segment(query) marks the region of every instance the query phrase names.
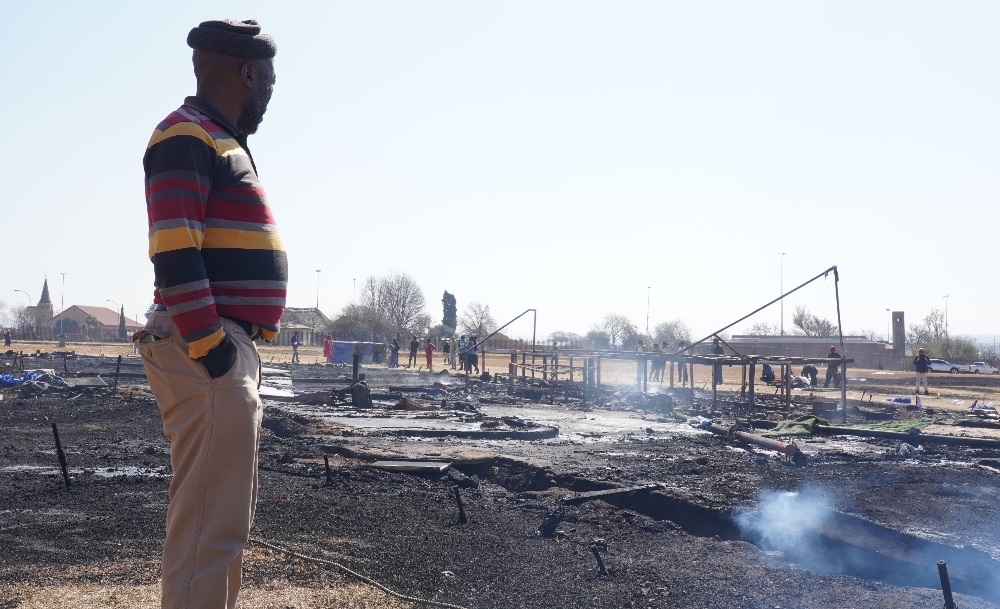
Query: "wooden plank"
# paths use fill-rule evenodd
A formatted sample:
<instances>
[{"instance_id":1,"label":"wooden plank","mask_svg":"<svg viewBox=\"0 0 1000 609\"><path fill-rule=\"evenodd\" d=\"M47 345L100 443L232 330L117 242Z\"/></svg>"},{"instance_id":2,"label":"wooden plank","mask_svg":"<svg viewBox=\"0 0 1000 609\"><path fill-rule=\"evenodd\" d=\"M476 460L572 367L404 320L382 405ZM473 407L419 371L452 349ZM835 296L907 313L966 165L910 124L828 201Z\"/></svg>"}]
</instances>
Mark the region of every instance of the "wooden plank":
<instances>
[{"instance_id":1,"label":"wooden plank","mask_svg":"<svg viewBox=\"0 0 1000 609\"><path fill-rule=\"evenodd\" d=\"M605 497L629 493L658 489L663 485L656 483L642 485L627 487L623 487L579 493L567 497L562 500L565 503L580 503L594 499L599 499Z\"/></svg>"},{"instance_id":2,"label":"wooden plank","mask_svg":"<svg viewBox=\"0 0 1000 609\"><path fill-rule=\"evenodd\" d=\"M380 469L393 471L438 473L443 472L451 466L451 462L422 461L400 460L392 460L388 461L377 461L371 464L371 466Z\"/></svg>"}]
</instances>

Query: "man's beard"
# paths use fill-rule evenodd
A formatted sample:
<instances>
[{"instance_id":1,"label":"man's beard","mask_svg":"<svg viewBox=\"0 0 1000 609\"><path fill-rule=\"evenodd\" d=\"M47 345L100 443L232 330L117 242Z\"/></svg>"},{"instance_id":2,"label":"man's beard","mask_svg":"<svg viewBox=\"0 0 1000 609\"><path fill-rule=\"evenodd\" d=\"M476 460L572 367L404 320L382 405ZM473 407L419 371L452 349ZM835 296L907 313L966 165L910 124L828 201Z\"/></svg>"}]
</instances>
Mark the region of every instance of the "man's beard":
<instances>
[{"instance_id":1,"label":"man's beard","mask_svg":"<svg viewBox=\"0 0 1000 609\"><path fill-rule=\"evenodd\" d=\"M236 127L243 133L248 134L255 134L262 121L272 94L272 86L259 88L243 107L237 120Z\"/></svg>"}]
</instances>

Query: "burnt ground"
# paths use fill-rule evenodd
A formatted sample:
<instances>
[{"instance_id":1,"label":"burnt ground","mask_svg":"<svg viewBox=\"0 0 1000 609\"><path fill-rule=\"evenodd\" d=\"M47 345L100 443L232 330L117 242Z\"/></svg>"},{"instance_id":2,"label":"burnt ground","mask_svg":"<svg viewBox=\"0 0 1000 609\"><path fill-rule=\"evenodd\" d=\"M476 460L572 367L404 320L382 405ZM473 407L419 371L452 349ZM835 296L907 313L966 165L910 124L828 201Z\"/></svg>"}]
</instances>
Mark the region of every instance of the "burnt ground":
<instances>
[{"instance_id":1,"label":"burnt ground","mask_svg":"<svg viewBox=\"0 0 1000 609\"><path fill-rule=\"evenodd\" d=\"M912 449L895 440L821 436L795 439L810 461L797 467L773 451L731 444L727 439L693 429L663 407L621 395L605 396L607 409L557 399L550 405L520 399L491 384L454 384L430 393L408 393L422 410L395 414L383 407L362 412L347 405L325 406L267 402L261 452L261 492L253 538L340 563L403 593L472 608L547 607L692 607L719 608L942 607L936 560L946 559L962 609L1000 607L1000 594L994 586L1000 555L996 487L1000 469L1000 449L922 444ZM86 583L103 587L156 584L166 506L170 459L155 405L139 376L121 379L119 389L0 389L0 609L29 606L27 589ZM389 427L389 420L481 422L490 407L559 421L559 437L528 440L417 436ZM246 589L327 588L345 584L323 567L281 557L258 546L248 555ZM377 469L370 464L376 458L422 457L452 462L444 473L418 475ZM291 375L328 392L327 378L346 371L322 366L300 366ZM50 422L56 422L72 476L68 490L59 473ZM107 379L114 364L91 357L70 360L68 370L102 371ZM653 484L658 486L589 500L585 492ZM444 398L460 415L428 410ZM455 489L459 489L467 522L459 525ZM592 548L597 548L608 572L600 575ZM374 396L387 393L372 379ZM424 374L424 386L442 379ZM705 413L725 421L726 411Z\"/></svg>"}]
</instances>

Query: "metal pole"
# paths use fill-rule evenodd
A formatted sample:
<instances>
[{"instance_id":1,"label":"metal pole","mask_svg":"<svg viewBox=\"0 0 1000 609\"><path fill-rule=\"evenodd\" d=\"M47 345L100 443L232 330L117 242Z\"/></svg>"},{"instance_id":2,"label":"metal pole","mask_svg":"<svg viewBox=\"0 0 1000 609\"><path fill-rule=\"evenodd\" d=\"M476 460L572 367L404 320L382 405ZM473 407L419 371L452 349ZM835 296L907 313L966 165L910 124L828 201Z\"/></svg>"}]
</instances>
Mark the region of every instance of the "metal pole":
<instances>
[{"instance_id":1,"label":"metal pole","mask_svg":"<svg viewBox=\"0 0 1000 609\"><path fill-rule=\"evenodd\" d=\"M650 298L651 286L647 286L647 305L646 328L646 336L649 337L649 328L650 306Z\"/></svg>"},{"instance_id":2,"label":"metal pole","mask_svg":"<svg viewBox=\"0 0 1000 609\"><path fill-rule=\"evenodd\" d=\"M756 309L750 313L731 323L715 331L703 338L682 349L679 353L689 350L708 339L713 337L738 324L780 300L785 296L790 295L809 284L818 279L826 276L831 272L837 275L837 267L833 266L779 297Z\"/></svg>"},{"instance_id":3,"label":"metal pole","mask_svg":"<svg viewBox=\"0 0 1000 609\"><path fill-rule=\"evenodd\" d=\"M780 284L780 289L779 293L783 295L783 258L786 252L779 252L780 268L779 278ZM780 307L780 332L781 336L784 336L783 325L783 299L782 297Z\"/></svg>"},{"instance_id":4,"label":"metal pole","mask_svg":"<svg viewBox=\"0 0 1000 609\"><path fill-rule=\"evenodd\" d=\"M321 269L316 269L317 276L317 280L316 303L316 308L318 311L319 307L319 301L320 281L320 277Z\"/></svg>"},{"instance_id":5,"label":"metal pole","mask_svg":"<svg viewBox=\"0 0 1000 609\"><path fill-rule=\"evenodd\" d=\"M950 295L944 295L945 303L945 336L946 340L949 336L948 331L948 299Z\"/></svg>"},{"instance_id":6,"label":"metal pole","mask_svg":"<svg viewBox=\"0 0 1000 609\"><path fill-rule=\"evenodd\" d=\"M943 593L945 601L945 609L957 609L957 605L954 603L946 562L940 559L937 563Z\"/></svg>"}]
</instances>

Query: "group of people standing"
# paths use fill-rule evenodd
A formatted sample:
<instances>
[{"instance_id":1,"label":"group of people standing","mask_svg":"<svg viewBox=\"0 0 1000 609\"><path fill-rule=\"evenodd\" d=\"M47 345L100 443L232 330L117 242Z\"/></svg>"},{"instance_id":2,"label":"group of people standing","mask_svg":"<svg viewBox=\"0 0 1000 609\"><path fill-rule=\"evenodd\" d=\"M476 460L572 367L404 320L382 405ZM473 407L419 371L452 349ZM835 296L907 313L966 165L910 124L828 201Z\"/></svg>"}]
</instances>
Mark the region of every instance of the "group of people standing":
<instances>
[{"instance_id":1,"label":"group of people standing","mask_svg":"<svg viewBox=\"0 0 1000 609\"><path fill-rule=\"evenodd\" d=\"M660 356L655 354L666 354L667 345L665 341L662 345L659 343L654 343L651 350L654 355L649 359L651 364L649 380L662 383L666 366L668 361L666 355ZM686 365L682 362L678 362L679 381L686 386L688 376ZM676 354L683 352L686 346L685 341L678 341ZM640 352L646 351L644 342L640 340L636 346L636 350Z\"/></svg>"},{"instance_id":2,"label":"group of people standing","mask_svg":"<svg viewBox=\"0 0 1000 609\"><path fill-rule=\"evenodd\" d=\"M478 338L474 336L470 337L463 335L457 340L450 338L443 339L440 349L443 354L442 364L449 365L451 369L459 369L479 374L479 345ZM428 336L422 344L428 370L433 370L434 352L439 350L438 346ZM421 348L421 342L415 334L409 343L409 357L407 367L412 368L418 366L418 354ZM390 360L388 364L390 368L399 367L399 352L402 348L396 337L390 342Z\"/></svg>"}]
</instances>

